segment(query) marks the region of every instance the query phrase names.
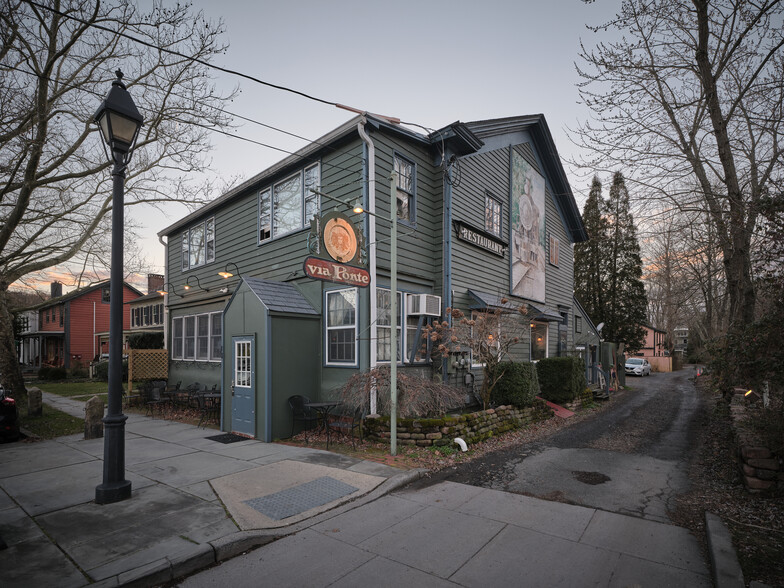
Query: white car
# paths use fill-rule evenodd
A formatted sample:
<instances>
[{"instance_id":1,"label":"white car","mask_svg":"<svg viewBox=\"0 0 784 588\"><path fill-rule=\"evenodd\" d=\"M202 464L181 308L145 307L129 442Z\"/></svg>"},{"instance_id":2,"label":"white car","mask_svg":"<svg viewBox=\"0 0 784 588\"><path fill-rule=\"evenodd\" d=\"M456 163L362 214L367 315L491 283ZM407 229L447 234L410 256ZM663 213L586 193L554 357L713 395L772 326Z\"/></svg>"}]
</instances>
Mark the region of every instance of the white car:
<instances>
[{"instance_id":1,"label":"white car","mask_svg":"<svg viewBox=\"0 0 784 588\"><path fill-rule=\"evenodd\" d=\"M625 364L625 370L626 374L641 376L650 375L651 371L651 365L645 358L633 357L631 358L627 358Z\"/></svg>"}]
</instances>

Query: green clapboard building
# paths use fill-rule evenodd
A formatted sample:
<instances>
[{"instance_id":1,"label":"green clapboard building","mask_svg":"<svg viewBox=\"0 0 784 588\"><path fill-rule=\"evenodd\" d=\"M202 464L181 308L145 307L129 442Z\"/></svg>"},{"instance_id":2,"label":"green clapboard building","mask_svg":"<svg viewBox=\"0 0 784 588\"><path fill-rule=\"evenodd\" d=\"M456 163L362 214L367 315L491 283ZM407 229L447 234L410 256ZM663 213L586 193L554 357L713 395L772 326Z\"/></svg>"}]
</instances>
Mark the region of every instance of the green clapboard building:
<instances>
[{"instance_id":1,"label":"green clapboard building","mask_svg":"<svg viewBox=\"0 0 784 588\"><path fill-rule=\"evenodd\" d=\"M531 360L574 352L573 244L588 238L543 114L452 124L426 136L378 116L360 115L160 232L167 244L165 279L166 343L170 358L170 381L219 387L222 394L221 428L268 441L289 436L291 422L287 398L298 393L315 400L329 399L352 374L391 361L390 278L391 209L397 211L398 368L432 374L429 359L415 344L427 322L443 319L446 308L485 309L500 305L502 297L529 307L527 338L518 347L518 359ZM468 364L450 374L451 382L466 386L467 400L482 371ZM351 211L355 202L373 215ZM395 186L389 184L394 170Z\"/></svg>"}]
</instances>

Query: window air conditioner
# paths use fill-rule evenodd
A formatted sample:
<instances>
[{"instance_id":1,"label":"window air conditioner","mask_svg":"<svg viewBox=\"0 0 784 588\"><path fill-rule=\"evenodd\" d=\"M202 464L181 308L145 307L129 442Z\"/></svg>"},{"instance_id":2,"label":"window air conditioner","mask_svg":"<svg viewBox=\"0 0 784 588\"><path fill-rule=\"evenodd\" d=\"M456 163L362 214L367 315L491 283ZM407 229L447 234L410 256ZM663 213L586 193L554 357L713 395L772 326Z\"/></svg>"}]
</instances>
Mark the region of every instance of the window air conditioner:
<instances>
[{"instance_id":1,"label":"window air conditioner","mask_svg":"<svg viewBox=\"0 0 784 588\"><path fill-rule=\"evenodd\" d=\"M426 294L409 294L407 298L408 306L408 315L441 316L441 296Z\"/></svg>"}]
</instances>

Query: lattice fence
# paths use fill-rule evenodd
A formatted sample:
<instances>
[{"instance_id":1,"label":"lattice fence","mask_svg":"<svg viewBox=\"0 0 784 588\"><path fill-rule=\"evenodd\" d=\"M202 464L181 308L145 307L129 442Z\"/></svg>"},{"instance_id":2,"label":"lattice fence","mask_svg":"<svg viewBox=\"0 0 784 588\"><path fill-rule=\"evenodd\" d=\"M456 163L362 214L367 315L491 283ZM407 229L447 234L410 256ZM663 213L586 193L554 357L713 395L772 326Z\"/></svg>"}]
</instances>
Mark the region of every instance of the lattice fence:
<instances>
[{"instance_id":1,"label":"lattice fence","mask_svg":"<svg viewBox=\"0 0 784 588\"><path fill-rule=\"evenodd\" d=\"M161 379L168 380L168 351L165 349L131 349L129 353L128 364L128 389L130 394L133 389L133 380Z\"/></svg>"}]
</instances>

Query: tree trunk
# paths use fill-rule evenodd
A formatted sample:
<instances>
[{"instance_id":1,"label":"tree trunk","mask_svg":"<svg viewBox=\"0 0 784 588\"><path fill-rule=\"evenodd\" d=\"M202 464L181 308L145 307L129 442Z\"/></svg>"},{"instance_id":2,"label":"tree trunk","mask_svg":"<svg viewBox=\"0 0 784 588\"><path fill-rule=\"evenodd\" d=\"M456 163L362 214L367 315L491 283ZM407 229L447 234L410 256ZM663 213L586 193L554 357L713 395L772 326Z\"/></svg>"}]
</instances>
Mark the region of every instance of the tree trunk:
<instances>
[{"instance_id":1,"label":"tree trunk","mask_svg":"<svg viewBox=\"0 0 784 588\"><path fill-rule=\"evenodd\" d=\"M0 283L0 381L7 391L10 391L9 395L19 400L24 397L26 390L20 365L18 359L14 337L13 316L9 309L9 302L7 294L8 283Z\"/></svg>"}]
</instances>

